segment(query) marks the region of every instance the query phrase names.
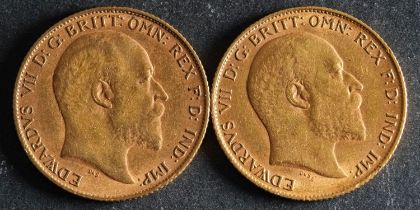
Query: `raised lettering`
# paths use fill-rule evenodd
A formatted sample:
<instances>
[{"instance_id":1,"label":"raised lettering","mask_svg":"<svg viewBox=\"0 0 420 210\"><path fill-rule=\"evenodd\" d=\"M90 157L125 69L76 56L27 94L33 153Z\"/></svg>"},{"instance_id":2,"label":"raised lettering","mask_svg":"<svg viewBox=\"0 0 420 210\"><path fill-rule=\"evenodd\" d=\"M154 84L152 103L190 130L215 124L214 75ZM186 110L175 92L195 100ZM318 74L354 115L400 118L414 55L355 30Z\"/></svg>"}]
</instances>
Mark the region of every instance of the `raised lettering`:
<instances>
[{"instance_id":1,"label":"raised lettering","mask_svg":"<svg viewBox=\"0 0 420 210\"><path fill-rule=\"evenodd\" d=\"M223 113L231 108L232 93L232 89L227 90L225 89L220 88L218 98L219 98L218 103L219 107L218 111L221 116Z\"/></svg>"}]
</instances>

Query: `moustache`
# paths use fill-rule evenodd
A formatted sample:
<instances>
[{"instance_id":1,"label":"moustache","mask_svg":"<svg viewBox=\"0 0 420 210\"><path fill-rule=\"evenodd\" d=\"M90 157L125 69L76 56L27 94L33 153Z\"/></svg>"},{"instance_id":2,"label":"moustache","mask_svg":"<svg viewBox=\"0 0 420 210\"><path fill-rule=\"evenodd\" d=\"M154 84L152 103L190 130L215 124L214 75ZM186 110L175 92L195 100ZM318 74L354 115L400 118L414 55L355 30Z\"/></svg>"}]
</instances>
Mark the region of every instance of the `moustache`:
<instances>
[{"instance_id":1,"label":"moustache","mask_svg":"<svg viewBox=\"0 0 420 210\"><path fill-rule=\"evenodd\" d=\"M156 102L153 107L153 109L149 112L149 116L151 119L155 118L160 117L164 114L165 108L163 104L159 102Z\"/></svg>"},{"instance_id":2,"label":"moustache","mask_svg":"<svg viewBox=\"0 0 420 210\"><path fill-rule=\"evenodd\" d=\"M350 107L355 110L360 109L360 107L362 103L362 97L360 93L352 93L350 96Z\"/></svg>"}]
</instances>

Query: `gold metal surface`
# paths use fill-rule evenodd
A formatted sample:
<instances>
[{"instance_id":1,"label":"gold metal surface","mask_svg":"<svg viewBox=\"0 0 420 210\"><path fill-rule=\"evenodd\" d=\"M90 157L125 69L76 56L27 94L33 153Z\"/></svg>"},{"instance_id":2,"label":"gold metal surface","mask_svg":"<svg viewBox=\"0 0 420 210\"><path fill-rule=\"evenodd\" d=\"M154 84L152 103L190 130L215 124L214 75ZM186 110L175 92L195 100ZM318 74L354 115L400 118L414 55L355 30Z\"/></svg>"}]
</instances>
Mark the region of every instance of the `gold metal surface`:
<instances>
[{"instance_id":1,"label":"gold metal surface","mask_svg":"<svg viewBox=\"0 0 420 210\"><path fill-rule=\"evenodd\" d=\"M280 11L263 18L246 29L231 45L220 63L214 80L212 94L212 117L220 145L234 166L246 177L260 187L272 193L293 199L308 200L316 200L334 197L353 190L368 181L387 163L399 142L406 118L406 91L402 72L392 52L382 39L374 31L357 19L341 12L325 8L315 7L302 7Z\"/></svg>"},{"instance_id":2,"label":"gold metal surface","mask_svg":"<svg viewBox=\"0 0 420 210\"><path fill-rule=\"evenodd\" d=\"M142 11L126 8L111 7L86 10L64 19L50 29L35 43L22 64L15 87L14 113L16 125L22 145L32 161L42 173L59 186L71 192L84 197L100 200L121 200L145 195L166 185L185 169L195 155L203 139L209 116L209 91L203 67L193 49L177 31L160 19Z\"/></svg>"}]
</instances>

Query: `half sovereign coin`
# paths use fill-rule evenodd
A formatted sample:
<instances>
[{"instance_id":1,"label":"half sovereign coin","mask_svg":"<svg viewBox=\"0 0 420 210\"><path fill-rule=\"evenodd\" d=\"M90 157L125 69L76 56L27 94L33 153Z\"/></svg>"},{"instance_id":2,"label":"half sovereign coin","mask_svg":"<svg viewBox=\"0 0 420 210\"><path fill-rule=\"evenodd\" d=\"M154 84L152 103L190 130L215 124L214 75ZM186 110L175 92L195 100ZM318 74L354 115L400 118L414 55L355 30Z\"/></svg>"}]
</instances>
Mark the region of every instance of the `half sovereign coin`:
<instances>
[{"instance_id":1,"label":"half sovereign coin","mask_svg":"<svg viewBox=\"0 0 420 210\"><path fill-rule=\"evenodd\" d=\"M96 200L120 200L143 196L164 186L170 182L184 170L194 157L203 139L209 116L209 90L204 70L198 57L186 40L172 27L162 20L148 13L129 8L105 7L83 11L64 19L45 32L30 50L23 62L17 78L14 95L14 115L16 127L23 147L32 162L43 174L60 187L77 195Z\"/></svg>"},{"instance_id":2,"label":"half sovereign coin","mask_svg":"<svg viewBox=\"0 0 420 210\"><path fill-rule=\"evenodd\" d=\"M245 177L258 186L272 193L289 198L303 200L317 200L335 197L351 191L367 182L383 168L391 157L399 142L406 118L406 90L402 71L391 50L378 34L359 20L345 13L321 7L301 7L280 11L263 18L246 29L228 49L219 66L214 80L212 92L212 115L214 127L221 147L232 163Z\"/></svg>"}]
</instances>

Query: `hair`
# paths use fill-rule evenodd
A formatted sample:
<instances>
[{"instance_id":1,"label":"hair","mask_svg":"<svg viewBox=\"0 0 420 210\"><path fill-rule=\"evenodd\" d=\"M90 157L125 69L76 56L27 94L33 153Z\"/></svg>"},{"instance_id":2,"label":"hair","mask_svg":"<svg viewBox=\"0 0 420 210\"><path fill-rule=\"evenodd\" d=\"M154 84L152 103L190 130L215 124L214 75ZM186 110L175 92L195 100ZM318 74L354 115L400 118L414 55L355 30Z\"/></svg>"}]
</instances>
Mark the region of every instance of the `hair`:
<instances>
[{"instance_id":1,"label":"hair","mask_svg":"<svg viewBox=\"0 0 420 210\"><path fill-rule=\"evenodd\" d=\"M277 113L286 113L291 110L291 106L287 101L285 91L289 82L294 81L299 81L307 90L311 90L311 82L314 78L318 69L326 69L333 67L333 61L328 57L332 55L325 48L326 45L333 49L329 43L322 39L314 35L306 33L293 33L271 40L258 51L251 66L247 82L247 93L252 106L265 126L270 126L270 120L275 120L276 124L288 121L295 120L293 116L287 118L283 118Z\"/></svg>"},{"instance_id":2,"label":"hair","mask_svg":"<svg viewBox=\"0 0 420 210\"><path fill-rule=\"evenodd\" d=\"M78 38L70 44L61 57L57 65L53 78L53 90L60 109L64 118L68 117L66 113L72 113L72 115L84 114L90 110L87 105L91 99L91 86L92 82L99 79L108 82L112 88L118 83L119 74L125 73L120 71L122 66L126 63L131 50L138 47L145 52L144 48L137 42L126 34L107 31L103 32L84 35Z\"/></svg>"}]
</instances>

